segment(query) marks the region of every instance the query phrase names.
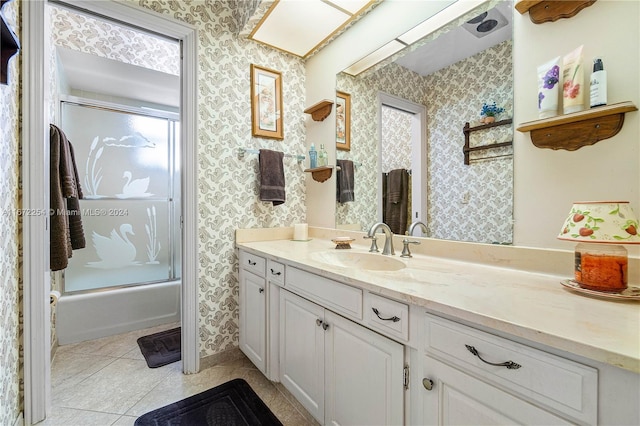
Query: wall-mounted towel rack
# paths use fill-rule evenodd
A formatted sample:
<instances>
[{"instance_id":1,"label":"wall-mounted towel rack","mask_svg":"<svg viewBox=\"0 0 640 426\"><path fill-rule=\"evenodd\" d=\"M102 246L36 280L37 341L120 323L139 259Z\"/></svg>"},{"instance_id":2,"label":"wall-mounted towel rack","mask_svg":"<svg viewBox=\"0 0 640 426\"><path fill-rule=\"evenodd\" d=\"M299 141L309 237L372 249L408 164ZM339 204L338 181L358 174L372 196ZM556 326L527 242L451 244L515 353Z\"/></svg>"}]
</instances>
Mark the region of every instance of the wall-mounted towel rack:
<instances>
[{"instance_id":1,"label":"wall-mounted towel rack","mask_svg":"<svg viewBox=\"0 0 640 426\"><path fill-rule=\"evenodd\" d=\"M407 173L410 175L412 175L412 169L406 169ZM383 172L384 175L388 175L390 173L388 172Z\"/></svg>"},{"instance_id":2,"label":"wall-mounted towel rack","mask_svg":"<svg viewBox=\"0 0 640 426\"><path fill-rule=\"evenodd\" d=\"M247 153L252 154L259 154L260 151L258 149L238 148L238 156L239 158L243 158ZM304 155L290 154L286 154L285 152L284 157L294 158L300 163L304 161L306 157Z\"/></svg>"},{"instance_id":3,"label":"wall-mounted towel rack","mask_svg":"<svg viewBox=\"0 0 640 426\"><path fill-rule=\"evenodd\" d=\"M362 167L363 164L360 162L355 162L354 160L353 165L354 163L354 169L357 170L357 168ZM340 167L338 166L336 166L336 170L340 170Z\"/></svg>"}]
</instances>

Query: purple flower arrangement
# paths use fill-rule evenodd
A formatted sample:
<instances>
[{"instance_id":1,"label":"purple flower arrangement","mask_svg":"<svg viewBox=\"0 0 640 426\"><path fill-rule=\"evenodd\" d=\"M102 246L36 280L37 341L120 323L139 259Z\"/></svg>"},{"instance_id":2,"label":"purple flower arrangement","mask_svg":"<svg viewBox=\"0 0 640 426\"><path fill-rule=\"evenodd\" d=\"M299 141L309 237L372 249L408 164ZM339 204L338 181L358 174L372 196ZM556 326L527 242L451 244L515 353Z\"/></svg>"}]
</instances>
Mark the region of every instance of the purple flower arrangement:
<instances>
[{"instance_id":1,"label":"purple flower arrangement","mask_svg":"<svg viewBox=\"0 0 640 426\"><path fill-rule=\"evenodd\" d=\"M552 68L547 71L543 78L543 88L548 89L553 89L559 81L559 66L555 64ZM541 92L539 92L538 101L538 107L540 108L542 100L544 99L544 94Z\"/></svg>"}]
</instances>

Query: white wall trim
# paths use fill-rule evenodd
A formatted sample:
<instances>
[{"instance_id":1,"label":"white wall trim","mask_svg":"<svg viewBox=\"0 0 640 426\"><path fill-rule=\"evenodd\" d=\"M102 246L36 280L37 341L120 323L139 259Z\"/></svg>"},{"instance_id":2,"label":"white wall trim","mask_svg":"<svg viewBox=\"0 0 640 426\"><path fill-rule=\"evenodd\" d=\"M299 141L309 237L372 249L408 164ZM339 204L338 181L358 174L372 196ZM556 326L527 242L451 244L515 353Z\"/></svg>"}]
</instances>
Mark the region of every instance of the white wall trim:
<instances>
[{"instance_id":1,"label":"white wall trim","mask_svg":"<svg viewBox=\"0 0 640 426\"><path fill-rule=\"evenodd\" d=\"M48 21L46 17L46 0L23 1L23 50L22 82L23 86L22 159L23 199L21 208L47 212L43 215L23 216L24 342L24 415L26 425L44 420L49 410L51 385L50 378L49 234L48 230L49 186L48 111L49 98L48 87ZM196 373L199 369L198 264L197 212L197 33L193 26L145 9L114 1L56 0L60 4L69 6L133 25L180 40L182 45L181 96L182 195L183 199L182 216L183 227L182 240L182 360L184 373Z\"/></svg>"},{"instance_id":2,"label":"white wall trim","mask_svg":"<svg viewBox=\"0 0 640 426\"><path fill-rule=\"evenodd\" d=\"M44 1L22 2L23 11L22 26L22 91L22 172L23 192L21 208L23 212L34 212L35 214L23 215L23 259L24 383L24 420L27 425L43 420L49 408L50 394L50 311L49 298L50 286L49 263L49 184L49 176L48 81L45 77L48 64L48 22L46 18Z\"/></svg>"}]
</instances>

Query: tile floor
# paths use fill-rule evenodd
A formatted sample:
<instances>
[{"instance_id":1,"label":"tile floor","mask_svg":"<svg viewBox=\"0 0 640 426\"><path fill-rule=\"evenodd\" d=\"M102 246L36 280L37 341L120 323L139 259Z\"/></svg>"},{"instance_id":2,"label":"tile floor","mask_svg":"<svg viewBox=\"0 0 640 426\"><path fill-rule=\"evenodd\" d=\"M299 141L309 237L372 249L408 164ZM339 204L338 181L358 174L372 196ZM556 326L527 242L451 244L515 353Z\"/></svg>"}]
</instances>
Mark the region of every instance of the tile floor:
<instances>
[{"instance_id":1,"label":"tile floor","mask_svg":"<svg viewBox=\"0 0 640 426\"><path fill-rule=\"evenodd\" d=\"M235 378L244 378L284 425L312 425L317 423L308 421L266 377L246 358L228 362L210 367L192 375L182 375L180 362L153 369L148 368L136 342L139 337L175 327L178 324L167 324L152 328L75 344L59 346L52 364L52 402L51 415L39 425L80 426L133 425L136 418L145 413L203 391Z\"/></svg>"}]
</instances>

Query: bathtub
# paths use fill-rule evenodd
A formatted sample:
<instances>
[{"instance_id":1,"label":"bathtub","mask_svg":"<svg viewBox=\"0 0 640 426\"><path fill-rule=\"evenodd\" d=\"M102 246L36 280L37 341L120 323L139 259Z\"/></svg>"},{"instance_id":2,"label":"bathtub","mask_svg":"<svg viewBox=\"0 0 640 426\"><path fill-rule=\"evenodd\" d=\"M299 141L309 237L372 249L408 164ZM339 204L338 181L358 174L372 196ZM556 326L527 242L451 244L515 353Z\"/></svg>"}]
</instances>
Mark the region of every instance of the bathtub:
<instances>
[{"instance_id":1,"label":"bathtub","mask_svg":"<svg viewBox=\"0 0 640 426\"><path fill-rule=\"evenodd\" d=\"M180 321L180 297L181 281L153 284L72 295L64 295L60 297L57 304L55 325L58 344L63 345L112 335L168 323Z\"/></svg>"}]
</instances>

